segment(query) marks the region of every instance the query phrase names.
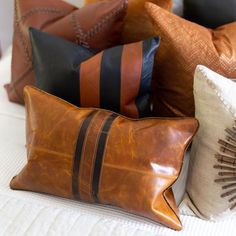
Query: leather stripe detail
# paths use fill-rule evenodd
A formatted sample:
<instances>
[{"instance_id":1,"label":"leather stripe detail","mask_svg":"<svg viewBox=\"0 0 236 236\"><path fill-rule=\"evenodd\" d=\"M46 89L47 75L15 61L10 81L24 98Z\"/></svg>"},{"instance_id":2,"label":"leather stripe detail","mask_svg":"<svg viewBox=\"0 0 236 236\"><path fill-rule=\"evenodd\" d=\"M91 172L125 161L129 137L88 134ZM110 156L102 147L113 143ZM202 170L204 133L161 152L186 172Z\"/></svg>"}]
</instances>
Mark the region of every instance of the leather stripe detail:
<instances>
[{"instance_id":1,"label":"leather stripe detail","mask_svg":"<svg viewBox=\"0 0 236 236\"><path fill-rule=\"evenodd\" d=\"M142 63L141 68L142 66L141 79L140 86L138 95L136 100L136 104L139 112L139 116L142 117L149 116L151 111L150 108L150 101L151 89L152 75L154 63L154 59L156 52L156 51L160 44L160 37L156 37L143 41L142 51Z\"/></svg>"},{"instance_id":2,"label":"leather stripe detail","mask_svg":"<svg viewBox=\"0 0 236 236\"><path fill-rule=\"evenodd\" d=\"M116 46L118 47L111 48L104 51L101 64L100 85L100 103L101 107L107 109L120 113L120 98L121 76L121 60L123 48L123 46Z\"/></svg>"},{"instance_id":3,"label":"leather stripe detail","mask_svg":"<svg viewBox=\"0 0 236 236\"><path fill-rule=\"evenodd\" d=\"M99 108L100 106L100 73L101 61L103 56L103 52L102 52L93 57L88 61L87 62L83 62L80 67L80 105L84 107L95 107Z\"/></svg>"},{"instance_id":4,"label":"leather stripe detail","mask_svg":"<svg viewBox=\"0 0 236 236\"><path fill-rule=\"evenodd\" d=\"M101 132L104 124L107 119L110 115L110 113L108 112L102 112L104 111L96 113L96 114L89 127L89 130L85 138L83 152L83 156L81 160L80 167L79 177L80 195L81 200L88 202L94 202L92 194L92 183L94 168L97 149L100 135Z\"/></svg>"},{"instance_id":5,"label":"leather stripe detail","mask_svg":"<svg viewBox=\"0 0 236 236\"><path fill-rule=\"evenodd\" d=\"M99 202L98 197L99 185L101 173L101 169L103 161L104 152L106 144L108 134L113 122L117 117L117 115L115 114L111 114L107 119L103 126L102 130L100 134L97 151L96 154L95 166L94 167L93 180L92 184L94 201L97 202Z\"/></svg>"},{"instance_id":6,"label":"leather stripe detail","mask_svg":"<svg viewBox=\"0 0 236 236\"><path fill-rule=\"evenodd\" d=\"M92 111L85 119L80 129L77 141L75 153L74 158L73 168L72 179L72 192L74 196L75 199L80 199L78 178L80 166L80 162L81 162L83 148L84 142L85 137L89 126L93 118L97 111Z\"/></svg>"},{"instance_id":7,"label":"leather stripe detail","mask_svg":"<svg viewBox=\"0 0 236 236\"><path fill-rule=\"evenodd\" d=\"M131 44L125 45L124 46L122 58L121 75L121 97L120 95L121 101L121 113L134 118L138 118L139 116L139 112L135 103L134 97L135 98L138 96L139 92L141 76L142 66L142 46L143 42L139 42ZM133 61L135 62L135 66L129 63L131 62Z\"/></svg>"}]
</instances>

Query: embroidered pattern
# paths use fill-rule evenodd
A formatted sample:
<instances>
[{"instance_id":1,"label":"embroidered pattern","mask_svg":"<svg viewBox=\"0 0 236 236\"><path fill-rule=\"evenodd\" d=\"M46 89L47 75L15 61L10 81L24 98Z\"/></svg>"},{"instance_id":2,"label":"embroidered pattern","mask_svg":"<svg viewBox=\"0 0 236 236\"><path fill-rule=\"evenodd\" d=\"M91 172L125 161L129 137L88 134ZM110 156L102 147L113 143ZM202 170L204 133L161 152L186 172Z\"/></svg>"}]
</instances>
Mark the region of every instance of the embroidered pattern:
<instances>
[{"instance_id":1,"label":"embroidered pattern","mask_svg":"<svg viewBox=\"0 0 236 236\"><path fill-rule=\"evenodd\" d=\"M61 17L65 16L65 15L69 14L69 11L65 11L60 9L46 7L44 8L33 8L20 17L19 12L19 7L17 1L15 1L14 10L15 15L14 16L14 33L15 37L19 40L19 44L22 48L24 53L25 59L27 60L28 64L27 70L16 80L12 80L11 82L11 86L9 88L9 92L14 91L15 94L20 98L22 97L18 92L16 88L17 85L20 84L33 69L32 66L32 58L29 39L25 36L23 31L22 28L22 23L29 17L34 15L35 14L43 13L44 14L56 14ZM15 53L13 49L13 58ZM12 72L13 70L13 62L12 64ZM15 36L17 35L18 37Z\"/></svg>"},{"instance_id":2,"label":"embroidered pattern","mask_svg":"<svg viewBox=\"0 0 236 236\"><path fill-rule=\"evenodd\" d=\"M22 30L22 25L21 25L27 18L32 16L35 14L58 14L61 18L69 13L69 11L65 11L61 9L46 7L39 7L33 8L29 11L24 14L25 15L19 16L19 8L17 4L17 1L15 1L15 20L14 22L15 30L19 35L19 39L23 47L25 54L26 58L30 64L32 64L30 52L31 51L28 46L29 43L24 34Z\"/></svg>"},{"instance_id":3,"label":"embroidered pattern","mask_svg":"<svg viewBox=\"0 0 236 236\"><path fill-rule=\"evenodd\" d=\"M32 71L32 63L31 46L30 41L28 37L25 33L23 27L24 22L30 17L36 14L42 14L51 15L51 14L55 15L55 18L59 18L63 17L67 15L71 15L71 19L70 23L72 24L74 30L75 36L75 42L87 48L90 48L90 41L95 38L97 34L104 30L112 23L111 19L116 16L118 16L123 13L123 10L127 8L128 4L127 0L118 7L109 13L103 18L96 23L96 24L92 26L90 30L86 31L83 30L82 24L76 16L78 10L67 11L58 8L52 7L35 7L24 13L24 14L20 15L20 8L17 1L15 1L15 5L14 36L18 41L19 46L23 52L25 59L28 63L27 72L21 74L19 78L13 78L9 87L8 92L14 91L15 95L21 99L21 97L17 91L16 86L23 82L26 78L24 75L28 74L28 70ZM48 24L51 20L44 22L44 24ZM13 56L14 58L15 51L13 47ZM13 70L13 62L12 64L12 72ZM41 27L43 30L44 26Z\"/></svg>"},{"instance_id":4,"label":"embroidered pattern","mask_svg":"<svg viewBox=\"0 0 236 236\"><path fill-rule=\"evenodd\" d=\"M80 23L76 18L76 16L73 12L72 15L72 21L74 29L74 30L76 33L76 41L81 45L88 48L90 47L89 43L89 39L90 40L96 36L96 35L102 31L111 24L112 21L110 20L114 17L117 16L122 13L123 9L126 9L128 4L128 1L126 1L117 8L112 11L99 21L90 29L87 32L83 31L82 27Z\"/></svg>"},{"instance_id":5,"label":"embroidered pattern","mask_svg":"<svg viewBox=\"0 0 236 236\"><path fill-rule=\"evenodd\" d=\"M227 198L230 205L230 210L232 210L236 208L236 121L232 129L227 128L225 131L226 132L226 136L225 140L220 139L218 142L220 145L220 153L217 153L215 156L219 164L215 165L214 166L215 169L219 170L218 174L219 178L215 179L215 183L223 184L222 187L223 192L221 195L222 198Z\"/></svg>"}]
</instances>

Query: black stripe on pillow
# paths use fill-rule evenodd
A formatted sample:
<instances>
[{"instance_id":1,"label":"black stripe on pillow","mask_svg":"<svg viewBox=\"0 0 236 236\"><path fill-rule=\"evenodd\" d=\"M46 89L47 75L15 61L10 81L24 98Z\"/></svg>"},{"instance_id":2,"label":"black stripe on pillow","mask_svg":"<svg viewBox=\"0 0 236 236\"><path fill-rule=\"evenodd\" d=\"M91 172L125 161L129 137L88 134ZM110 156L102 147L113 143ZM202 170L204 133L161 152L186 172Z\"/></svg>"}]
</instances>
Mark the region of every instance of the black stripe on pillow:
<instances>
[{"instance_id":1,"label":"black stripe on pillow","mask_svg":"<svg viewBox=\"0 0 236 236\"><path fill-rule=\"evenodd\" d=\"M72 183L72 192L74 196L74 198L79 200L80 199L79 188L79 183L78 178L79 174L80 164L82 156L83 147L84 143L84 139L85 139L88 128L94 116L97 112L98 111L94 111L90 113L89 114L86 118L85 118L79 131L76 147L74 158L73 166Z\"/></svg>"},{"instance_id":2,"label":"black stripe on pillow","mask_svg":"<svg viewBox=\"0 0 236 236\"><path fill-rule=\"evenodd\" d=\"M121 77L121 62L122 58L123 46L119 46L105 50L102 57L100 73L100 107L120 113L120 99Z\"/></svg>"},{"instance_id":3,"label":"black stripe on pillow","mask_svg":"<svg viewBox=\"0 0 236 236\"><path fill-rule=\"evenodd\" d=\"M108 134L113 122L117 117L119 115L115 114L111 114L107 119L102 128L98 143L97 148L95 163L93 176L92 185L92 194L95 201L95 202L99 202L98 198L99 186L101 171L102 164L103 160L104 152L106 144Z\"/></svg>"}]
</instances>

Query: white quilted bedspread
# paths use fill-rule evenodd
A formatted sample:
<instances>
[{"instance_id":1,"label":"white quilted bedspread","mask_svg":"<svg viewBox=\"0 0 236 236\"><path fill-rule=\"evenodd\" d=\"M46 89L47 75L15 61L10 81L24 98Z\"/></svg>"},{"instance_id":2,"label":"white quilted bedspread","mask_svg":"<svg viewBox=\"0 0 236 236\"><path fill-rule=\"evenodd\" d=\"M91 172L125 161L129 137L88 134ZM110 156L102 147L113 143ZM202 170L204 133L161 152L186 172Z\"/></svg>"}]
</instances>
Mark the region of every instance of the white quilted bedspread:
<instances>
[{"instance_id":1,"label":"white quilted bedspread","mask_svg":"<svg viewBox=\"0 0 236 236\"><path fill-rule=\"evenodd\" d=\"M181 217L184 229L180 232L176 232L137 216L125 213L117 209L95 205L91 205L46 195L29 192L19 191L13 191L9 189L9 183L12 177L19 172L26 162L26 152L24 146L25 142L24 111L24 107L8 102L5 91L2 87L4 83L10 79L10 56L6 56L0 63L0 236L15 236L27 235L31 236L46 235L64 236L65 235L88 236L150 236L173 236L177 235L188 236L214 236L212 235L231 236L236 235L235 224L236 226L236 218L232 218L226 221L216 223L203 221L193 216L186 216L190 212L186 206L182 205L181 210L182 214Z\"/></svg>"}]
</instances>

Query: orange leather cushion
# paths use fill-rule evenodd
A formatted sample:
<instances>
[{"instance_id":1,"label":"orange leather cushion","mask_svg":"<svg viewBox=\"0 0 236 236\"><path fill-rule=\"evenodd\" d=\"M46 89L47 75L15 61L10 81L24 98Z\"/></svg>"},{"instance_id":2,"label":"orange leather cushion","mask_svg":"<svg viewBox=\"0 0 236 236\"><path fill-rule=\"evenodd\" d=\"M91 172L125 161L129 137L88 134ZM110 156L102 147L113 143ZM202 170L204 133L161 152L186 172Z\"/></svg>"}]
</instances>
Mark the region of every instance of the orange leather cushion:
<instances>
[{"instance_id":1,"label":"orange leather cushion","mask_svg":"<svg viewBox=\"0 0 236 236\"><path fill-rule=\"evenodd\" d=\"M222 26L213 30L185 20L151 3L147 3L146 8L154 24L156 34L161 36L162 41L156 59L156 64L154 70L153 86L154 96L154 114L158 116L194 116L193 81L194 70L198 64L204 65L228 78L236 78L236 22Z\"/></svg>"},{"instance_id":2,"label":"orange leather cushion","mask_svg":"<svg viewBox=\"0 0 236 236\"><path fill-rule=\"evenodd\" d=\"M177 230L181 230L181 223L171 187L178 177L182 166L184 153L198 127L198 121L192 118L180 119L159 119L151 118L139 120L132 120L106 110L94 109L80 109L58 98L28 86L25 89L25 99L27 119L27 143L28 163L19 174L11 182L10 186L14 189L27 190L46 193L91 203L109 204L139 215L143 216Z\"/></svg>"},{"instance_id":3,"label":"orange leather cushion","mask_svg":"<svg viewBox=\"0 0 236 236\"><path fill-rule=\"evenodd\" d=\"M15 0L15 18L13 44L12 71L12 76L10 84L6 85L7 92L10 100L14 102L23 103L23 89L25 85L34 85L34 76L32 66L32 60L31 45L28 30L30 26L41 30L64 38L71 41L93 49L101 50L121 43L121 34L123 27L123 21L126 14L127 6L126 0L113 0L109 2L105 1L97 3L78 9L71 5L59 0Z\"/></svg>"},{"instance_id":4,"label":"orange leather cushion","mask_svg":"<svg viewBox=\"0 0 236 236\"><path fill-rule=\"evenodd\" d=\"M141 41L148 38L155 36L156 36L154 30L152 23L150 20L150 18L146 12L144 6L145 2L151 2L160 6L166 9L167 10L171 11L172 7L172 0L129 0L128 3L128 12L126 17L125 20L124 28L122 36L123 40L122 41L124 44L132 42ZM86 4L94 2L101 1L102 0L84 0Z\"/></svg>"}]
</instances>

